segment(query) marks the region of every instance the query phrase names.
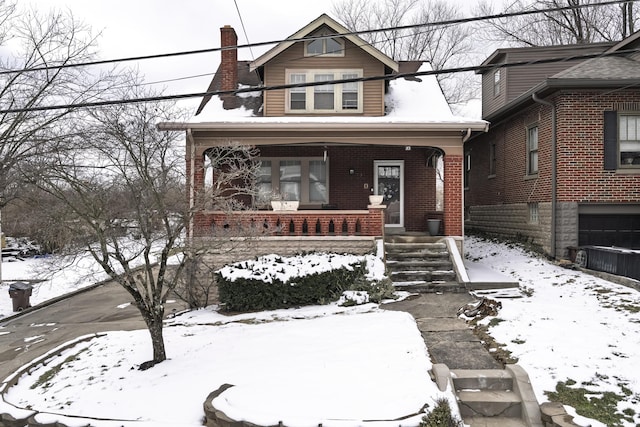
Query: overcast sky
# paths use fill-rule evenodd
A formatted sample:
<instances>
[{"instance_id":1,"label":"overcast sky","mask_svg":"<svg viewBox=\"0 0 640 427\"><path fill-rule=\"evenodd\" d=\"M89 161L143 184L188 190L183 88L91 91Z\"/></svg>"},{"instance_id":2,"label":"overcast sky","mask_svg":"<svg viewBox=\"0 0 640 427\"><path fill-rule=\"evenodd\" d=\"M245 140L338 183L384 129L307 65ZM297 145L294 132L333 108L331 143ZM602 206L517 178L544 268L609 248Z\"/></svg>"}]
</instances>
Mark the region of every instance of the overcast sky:
<instances>
[{"instance_id":1,"label":"overcast sky","mask_svg":"<svg viewBox=\"0 0 640 427\"><path fill-rule=\"evenodd\" d=\"M331 14L333 1L327 0L218 0L28 0L38 9L62 8L71 10L76 18L90 24L95 33L102 32L99 42L100 57L104 59L114 59L135 56L212 48L220 45L219 28L225 25L234 26L239 38L239 44L247 43L239 16L242 17L250 43L283 39L289 36L323 13ZM214 53L178 57L170 60L162 59L141 61L138 66L148 82L152 82L208 74L204 77L182 80L178 82L163 84L168 93L204 92L219 63L219 56ZM477 0L448 0L467 10ZM252 59L252 53L245 49L239 52L239 59ZM258 56L272 46L253 49L253 56Z\"/></svg>"}]
</instances>

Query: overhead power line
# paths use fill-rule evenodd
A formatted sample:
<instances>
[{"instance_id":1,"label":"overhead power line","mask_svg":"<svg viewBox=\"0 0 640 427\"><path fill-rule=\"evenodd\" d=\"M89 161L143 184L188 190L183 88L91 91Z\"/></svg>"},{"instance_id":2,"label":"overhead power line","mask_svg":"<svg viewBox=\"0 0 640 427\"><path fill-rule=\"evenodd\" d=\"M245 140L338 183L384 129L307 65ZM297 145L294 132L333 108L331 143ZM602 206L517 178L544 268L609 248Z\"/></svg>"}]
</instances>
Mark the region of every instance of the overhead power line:
<instances>
[{"instance_id":1,"label":"overhead power line","mask_svg":"<svg viewBox=\"0 0 640 427\"><path fill-rule=\"evenodd\" d=\"M0 75L51 70L58 69L83 67L135 61L166 58L189 55L217 52L226 50L259 47L278 44L284 42L297 42L336 37L336 35L325 35L321 36L311 36L293 39L283 39L270 41L258 42L226 47L220 47L178 52L137 56L115 59L100 60L78 63L61 64L0 71ZM604 6L638 1L640 0L612 0L594 4L587 4L557 7L544 9L536 9L524 11L494 14L475 17L459 18L429 23L424 23L355 31L340 34L337 36L359 35L427 27L445 26L512 17L579 9Z\"/></svg>"},{"instance_id":2,"label":"overhead power line","mask_svg":"<svg viewBox=\"0 0 640 427\"><path fill-rule=\"evenodd\" d=\"M489 71L501 68L506 68L580 60L627 55L640 52L640 48L611 52L584 54L558 58L551 58L486 65L450 68L446 69L372 76L317 82L248 87L235 90L202 92L186 94L163 95L130 99L125 99L44 106L21 108L0 109L0 114L17 113L69 109L86 108L137 103L170 101L209 96L234 95L258 92L289 89L293 88L319 86L357 82L388 80L395 80L401 78L406 78L465 72Z\"/></svg>"}]
</instances>

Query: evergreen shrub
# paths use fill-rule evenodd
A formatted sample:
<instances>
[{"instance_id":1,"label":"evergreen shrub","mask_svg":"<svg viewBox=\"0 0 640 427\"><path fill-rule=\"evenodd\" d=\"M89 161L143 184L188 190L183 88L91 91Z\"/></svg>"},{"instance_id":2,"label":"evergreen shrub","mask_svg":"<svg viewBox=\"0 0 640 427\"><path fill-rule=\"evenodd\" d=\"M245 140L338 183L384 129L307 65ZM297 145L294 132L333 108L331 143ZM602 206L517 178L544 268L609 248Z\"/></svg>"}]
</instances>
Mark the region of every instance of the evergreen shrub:
<instances>
[{"instance_id":1,"label":"evergreen shrub","mask_svg":"<svg viewBox=\"0 0 640 427\"><path fill-rule=\"evenodd\" d=\"M292 278L285 282L274 278L271 283L256 279L237 278L233 281L227 279L216 273L220 300L226 311L258 311L322 304L337 300L344 290L349 289L353 283L361 281L366 273L365 263L355 263L339 269Z\"/></svg>"}]
</instances>

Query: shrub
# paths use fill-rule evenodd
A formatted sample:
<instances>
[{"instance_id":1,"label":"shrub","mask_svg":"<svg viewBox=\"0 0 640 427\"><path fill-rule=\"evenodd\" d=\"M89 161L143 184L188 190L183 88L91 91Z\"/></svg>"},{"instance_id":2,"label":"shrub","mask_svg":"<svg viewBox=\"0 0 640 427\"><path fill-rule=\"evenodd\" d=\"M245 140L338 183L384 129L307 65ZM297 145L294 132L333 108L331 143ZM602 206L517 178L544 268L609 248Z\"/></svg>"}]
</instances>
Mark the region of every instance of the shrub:
<instances>
[{"instance_id":1,"label":"shrub","mask_svg":"<svg viewBox=\"0 0 640 427\"><path fill-rule=\"evenodd\" d=\"M444 398L436 399L436 404L432 411L425 415L420 423L420 427L463 427L464 423L451 413L451 409L448 400Z\"/></svg>"},{"instance_id":2,"label":"shrub","mask_svg":"<svg viewBox=\"0 0 640 427\"><path fill-rule=\"evenodd\" d=\"M275 278L269 284L263 280L251 278L237 278L233 281L224 278L220 273L216 273L219 289L219 298L225 309L232 311L256 311L277 309L316 304L323 304L337 300L344 290L349 289L352 284L363 279L365 272L365 266L361 263L355 263L348 266L300 277L295 277L285 281Z\"/></svg>"}]
</instances>

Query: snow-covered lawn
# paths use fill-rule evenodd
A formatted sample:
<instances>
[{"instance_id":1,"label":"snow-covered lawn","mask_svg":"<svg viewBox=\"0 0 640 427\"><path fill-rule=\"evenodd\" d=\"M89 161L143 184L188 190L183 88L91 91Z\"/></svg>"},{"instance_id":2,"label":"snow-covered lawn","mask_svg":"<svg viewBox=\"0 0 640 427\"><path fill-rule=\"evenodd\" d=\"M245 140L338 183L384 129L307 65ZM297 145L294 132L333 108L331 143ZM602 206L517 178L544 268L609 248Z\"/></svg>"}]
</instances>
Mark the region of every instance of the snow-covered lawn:
<instances>
[{"instance_id":1,"label":"snow-covered lawn","mask_svg":"<svg viewBox=\"0 0 640 427\"><path fill-rule=\"evenodd\" d=\"M226 317L211 308L176 317L167 324L166 332L169 360L149 370L141 371L131 368L151 357L147 332L115 332L77 346L9 391L9 400L60 413L146 420L140 425L155 425L196 426L201 422L203 398L224 382L235 385L214 402L230 414L263 424L282 422L297 425L357 425L362 419L387 420L414 413L439 395L426 373L431 365L416 324L408 314L384 311L384 305L367 304L348 308L331 305L265 312ZM469 238L464 241L467 257L520 280L521 290L491 295L501 301L503 307L496 317L484 319L492 336L507 347L529 374L539 401L549 400L545 392L554 390L559 381L572 380L598 393L610 390L623 397L618 407L633 419L624 426L640 424L640 292L577 271L565 269L511 245ZM39 376L65 360L69 360L47 385L29 389ZM401 421L373 423L383 425L417 425L420 416ZM64 291L64 285L55 285L57 291ZM592 427L604 425L590 420ZM5 272L12 267L4 263Z\"/></svg>"},{"instance_id":2,"label":"snow-covered lawn","mask_svg":"<svg viewBox=\"0 0 640 427\"><path fill-rule=\"evenodd\" d=\"M427 373L431 366L424 343L412 317L408 313L382 311L372 304L345 309L332 305L227 317L210 310L201 310L175 318L165 332L169 360L145 371L136 370L135 364L150 359L152 350L146 331L116 332L78 345L24 378L6 394L6 401L56 413L127 420L140 420L143 426L200 426L203 414L202 404L209 393L226 383L235 385L214 401L215 406L231 416L262 425L273 425L281 421L286 425L352 426L361 424L362 419L391 420L420 412L423 405L440 394ZM418 425L420 414L407 421L405 425ZM91 425L117 425L92 420ZM39 380L47 372L56 373L50 378ZM40 414L42 420L61 419ZM57 371L56 366L65 360L64 369ZM398 426L395 421L376 425Z\"/></svg>"},{"instance_id":3,"label":"snow-covered lawn","mask_svg":"<svg viewBox=\"0 0 640 427\"><path fill-rule=\"evenodd\" d=\"M559 381L574 380L577 386L589 385L595 396L602 392L611 391L623 397L618 407L621 412L627 408L634 412L634 422L626 425L633 426L640 422L640 292L581 272L560 267L513 246L474 238L465 238L466 258L477 261L517 279L524 294L521 298L500 298L502 308L492 323L492 317L485 318L483 324L496 324L488 330L496 341L506 345L529 375L539 402L548 401L545 391L554 391Z\"/></svg>"}]
</instances>

